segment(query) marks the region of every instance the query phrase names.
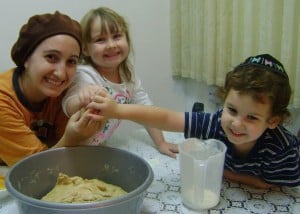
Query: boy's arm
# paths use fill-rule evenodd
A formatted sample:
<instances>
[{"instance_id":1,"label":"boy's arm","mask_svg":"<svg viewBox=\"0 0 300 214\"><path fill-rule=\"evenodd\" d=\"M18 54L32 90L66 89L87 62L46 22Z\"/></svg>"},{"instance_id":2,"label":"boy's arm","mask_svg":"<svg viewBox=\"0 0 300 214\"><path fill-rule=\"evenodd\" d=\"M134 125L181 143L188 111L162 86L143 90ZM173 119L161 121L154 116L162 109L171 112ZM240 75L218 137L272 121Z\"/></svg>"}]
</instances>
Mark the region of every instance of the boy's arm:
<instances>
[{"instance_id":1,"label":"boy's arm","mask_svg":"<svg viewBox=\"0 0 300 214\"><path fill-rule=\"evenodd\" d=\"M159 107L155 106L150 106L131 104L118 104L114 113L113 111L111 116L115 117L119 119L131 120L149 127L157 128L162 130L180 132L184 132L184 122L185 124L184 112L178 112L164 108ZM101 113L103 113L103 109L100 109Z\"/></svg>"},{"instance_id":2,"label":"boy's arm","mask_svg":"<svg viewBox=\"0 0 300 214\"><path fill-rule=\"evenodd\" d=\"M225 176L223 177L231 181L248 185L256 188L263 189L268 189L274 187L276 187L276 185L265 182L261 177L251 175L241 174L235 173L229 170L225 169L223 175Z\"/></svg>"},{"instance_id":3,"label":"boy's arm","mask_svg":"<svg viewBox=\"0 0 300 214\"><path fill-rule=\"evenodd\" d=\"M94 115L94 117L101 117L114 118L134 121L148 127L158 128L158 129L170 131L182 132L184 131L185 119L184 112L179 112L173 111L168 109L155 106L149 106L134 104L117 104L113 98L104 90L101 90L98 95L93 97L92 102L87 105L87 109L88 108L94 109L99 111L100 115Z\"/></svg>"}]
</instances>

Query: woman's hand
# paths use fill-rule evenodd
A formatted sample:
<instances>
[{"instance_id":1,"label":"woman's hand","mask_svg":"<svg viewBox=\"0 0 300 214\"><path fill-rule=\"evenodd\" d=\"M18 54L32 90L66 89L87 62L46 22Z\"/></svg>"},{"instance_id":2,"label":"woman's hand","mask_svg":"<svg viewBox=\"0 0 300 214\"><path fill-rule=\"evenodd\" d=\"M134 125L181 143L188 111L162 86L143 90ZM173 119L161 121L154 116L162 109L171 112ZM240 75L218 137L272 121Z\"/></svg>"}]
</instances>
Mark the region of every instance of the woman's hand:
<instances>
[{"instance_id":1,"label":"woman's hand","mask_svg":"<svg viewBox=\"0 0 300 214\"><path fill-rule=\"evenodd\" d=\"M83 108L70 117L63 136L61 139L54 147L71 146L75 146L97 133L98 131L102 129L105 124L106 120L104 117L99 118L95 118L90 115L92 115L91 110L87 110Z\"/></svg>"}]
</instances>

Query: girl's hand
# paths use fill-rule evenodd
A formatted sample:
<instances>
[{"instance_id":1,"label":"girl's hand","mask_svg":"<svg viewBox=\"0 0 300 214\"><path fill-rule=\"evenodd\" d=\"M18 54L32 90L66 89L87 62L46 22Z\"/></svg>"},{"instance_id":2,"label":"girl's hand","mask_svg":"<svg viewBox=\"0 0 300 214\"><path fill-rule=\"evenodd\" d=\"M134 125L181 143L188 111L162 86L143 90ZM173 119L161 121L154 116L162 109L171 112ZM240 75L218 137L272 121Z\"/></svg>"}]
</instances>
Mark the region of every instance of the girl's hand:
<instances>
[{"instance_id":1,"label":"girl's hand","mask_svg":"<svg viewBox=\"0 0 300 214\"><path fill-rule=\"evenodd\" d=\"M158 149L160 153L167 155L173 158L176 158L176 154L178 153L178 145L176 144L164 141L163 143L162 141L162 143L158 145Z\"/></svg>"}]
</instances>

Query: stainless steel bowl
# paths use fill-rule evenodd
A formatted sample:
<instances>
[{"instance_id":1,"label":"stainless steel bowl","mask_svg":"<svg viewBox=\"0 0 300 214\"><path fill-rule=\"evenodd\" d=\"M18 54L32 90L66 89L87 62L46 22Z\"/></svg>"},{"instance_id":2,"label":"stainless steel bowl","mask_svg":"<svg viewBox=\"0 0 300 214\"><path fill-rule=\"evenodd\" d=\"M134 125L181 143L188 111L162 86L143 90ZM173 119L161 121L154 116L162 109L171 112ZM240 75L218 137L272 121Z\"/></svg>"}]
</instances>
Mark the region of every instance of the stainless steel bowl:
<instances>
[{"instance_id":1,"label":"stainless steel bowl","mask_svg":"<svg viewBox=\"0 0 300 214\"><path fill-rule=\"evenodd\" d=\"M39 153L33 155L22 160L13 166L7 174L5 182L7 190L16 200L20 214L48 214L52 213L63 214L75 213L94 214L99 214L103 213L108 214L128 213L129 214L140 213L144 197L147 189L153 181L153 172L149 164L142 158L130 152L115 148L99 146L82 146L75 147L52 149ZM123 187L122 188L129 193L118 198L97 202L69 204L41 201L40 198L50 191L54 187L59 172L63 172L70 176L79 176L90 179L95 178Z\"/></svg>"}]
</instances>

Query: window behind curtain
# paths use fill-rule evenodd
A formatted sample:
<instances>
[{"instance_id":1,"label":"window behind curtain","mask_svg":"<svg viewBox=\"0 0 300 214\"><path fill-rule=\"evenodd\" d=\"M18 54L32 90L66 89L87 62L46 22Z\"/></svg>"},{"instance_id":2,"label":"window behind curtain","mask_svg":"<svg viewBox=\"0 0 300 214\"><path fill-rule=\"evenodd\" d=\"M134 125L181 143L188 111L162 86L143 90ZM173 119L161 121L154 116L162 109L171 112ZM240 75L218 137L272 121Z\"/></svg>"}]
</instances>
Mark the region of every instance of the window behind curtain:
<instances>
[{"instance_id":1,"label":"window behind curtain","mask_svg":"<svg viewBox=\"0 0 300 214\"><path fill-rule=\"evenodd\" d=\"M193 79L211 85L223 85L226 73L249 56L268 53L280 60L284 65L288 73L293 91L291 105L295 107L300 107L300 1L294 0L253 0L249 1L245 0L170 0L171 32L172 66L173 75Z\"/></svg>"}]
</instances>

